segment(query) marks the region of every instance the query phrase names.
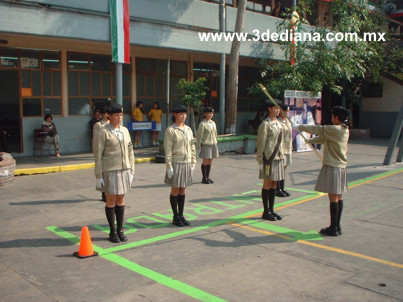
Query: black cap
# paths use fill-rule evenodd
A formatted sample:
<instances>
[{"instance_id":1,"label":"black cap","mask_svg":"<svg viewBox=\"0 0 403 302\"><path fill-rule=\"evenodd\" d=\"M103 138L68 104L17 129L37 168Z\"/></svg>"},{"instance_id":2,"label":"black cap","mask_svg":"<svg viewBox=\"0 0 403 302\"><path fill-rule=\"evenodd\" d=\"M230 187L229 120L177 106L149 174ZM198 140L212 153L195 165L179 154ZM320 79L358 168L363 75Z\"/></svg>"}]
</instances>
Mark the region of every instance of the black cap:
<instances>
[{"instance_id":1,"label":"black cap","mask_svg":"<svg viewBox=\"0 0 403 302\"><path fill-rule=\"evenodd\" d=\"M214 112L214 109L212 107L208 106L206 107L205 107L203 111L205 112L203 113Z\"/></svg>"},{"instance_id":2,"label":"black cap","mask_svg":"<svg viewBox=\"0 0 403 302\"><path fill-rule=\"evenodd\" d=\"M289 105L285 104L280 104L280 108L284 111L286 111L290 110L290 109Z\"/></svg>"},{"instance_id":3,"label":"black cap","mask_svg":"<svg viewBox=\"0 0 403 302\"><path fill-rule=\"evenodd\" d=\"M100 109L100 112L101 114L108 113L109 107L110 106L104 106L104 107Z\"/></svg>"},{"instance_id":4,"label":"black cap","mask_svg":"<svg viewBox=\"0 0 403 302\"><path fill-rule=\"evenodd\" d=\"M122 105L115 103L108 106L108 112L109 114L118 113L123 113L123 109Z\"/></svg>"},{"instance_id":5,"label":"black cap","mask_svg":"<svg viewBox=\"0 0 403 302\"><path fill-rule=\"evenodd\" d=\"M271 107L276 106L271 100L267 99L265 100L265 104L267 107Z\"/></svg>"},{"instance_id":6,"label":"black cap","mask_svg":"<svg viewBox=\"0 0 403 302\"><path fill-rule=\"evenodd\" d=\"M186 106L182 105L178 105L173 108L173 113L177 113L186 112L187 114L188 108Z\"/></svg>"}]
</instances>

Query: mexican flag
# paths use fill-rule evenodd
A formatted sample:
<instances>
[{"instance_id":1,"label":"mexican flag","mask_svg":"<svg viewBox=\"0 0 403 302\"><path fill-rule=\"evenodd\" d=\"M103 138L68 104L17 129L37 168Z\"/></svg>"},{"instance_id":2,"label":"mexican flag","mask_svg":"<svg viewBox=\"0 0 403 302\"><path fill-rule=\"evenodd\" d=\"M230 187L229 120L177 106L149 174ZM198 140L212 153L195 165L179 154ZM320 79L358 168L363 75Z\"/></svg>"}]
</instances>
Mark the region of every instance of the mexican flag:
<instances>
[{"instance_id":1,"label":"mexican flag","mask_svg":"<svg viewBox=\"0 0 403 302\"><path fill-rule=\"evenodd\" d=\"M120 63L130 63L130 32L129 34L130 22L129 9L128 0L110 0L110 8L111 30L112 56L112 61Z\"/></svg>"}]
</instances>

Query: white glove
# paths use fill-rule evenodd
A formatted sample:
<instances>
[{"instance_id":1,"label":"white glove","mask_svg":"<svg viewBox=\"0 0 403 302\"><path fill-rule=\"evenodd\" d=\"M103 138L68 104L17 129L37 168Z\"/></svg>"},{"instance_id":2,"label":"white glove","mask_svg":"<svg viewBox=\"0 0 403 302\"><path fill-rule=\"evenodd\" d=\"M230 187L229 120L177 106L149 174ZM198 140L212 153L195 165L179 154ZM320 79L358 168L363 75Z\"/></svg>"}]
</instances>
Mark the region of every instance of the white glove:
<instances>
[{"instance_id":1,"label":"white glove","mask_svg":"<svg viewBox=\"0 0 403 302\"><path fill-rule=\"evenodd\" d=\"M293 130L299 130L299 125L297 124L293 124L292 127Z\"/></svg>"},{"instance_id":2,"label":"white glove","mask_svg":"<svg viewBox=\"0 0 403 302\"><path fill-rule=\"evenodd\" d=\"M168 168L166 172L168 177L170 179L171 179L174 173L173 170L173 168L169 169Z\"/></svg>"},{"instance_id":3,"label":"white glove","mask_svg":"<svg viewBox=\"0 0 403 302\"><path fill-rule=\"evenodd\" d=\"M193 174L194 172L195 166L191 166L191 175L193 178Z\"/></svg>"},{"instance_id":4,"label":"white glove","mask_svg":"<svg viewBox=\"0 0 403 302\"><path fill-rule=\"evenodd\" d=\"M104 181L102 177L101 179L96 179L96 187L97 189L101 189L104 185Z\"/></svg>"},{"instance_id":5,"label":"white glove","mask_svg":"<svg viewBox=\"0 0 403 302\"><path fill-rule=\"evenodd\" d=\"M134 176L132 173L130 176L130 183L132 183L134 178Z\"/></svg>"}]
</instances>

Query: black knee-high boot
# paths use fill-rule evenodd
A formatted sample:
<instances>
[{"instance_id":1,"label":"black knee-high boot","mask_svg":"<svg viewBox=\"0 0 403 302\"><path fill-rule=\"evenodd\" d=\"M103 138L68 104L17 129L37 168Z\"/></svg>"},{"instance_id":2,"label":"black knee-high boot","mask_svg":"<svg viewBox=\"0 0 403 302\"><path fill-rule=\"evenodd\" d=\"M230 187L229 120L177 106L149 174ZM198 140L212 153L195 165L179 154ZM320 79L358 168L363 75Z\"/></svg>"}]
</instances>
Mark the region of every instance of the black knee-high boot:
<instances>
[{"instance_id":1,"label":"black knee-high boot","mask_svg":"<svg viewBox=\"0 0 403 302\"><path fill-rule=\"evenodd\" d=\"M320 233L325 235L332 236L338 236L337 224L338 214L338 202L330 202L330 218L331 222L329 227L323 228L320 231Z\"/></svg>"},{"instance_id":2,"label":"black knee-high boot","mask_svg":"<svg viewBox=\"0 0 403 302\"><path fill-rule=\"evenodd\" d=\"M118 243L120 242L115 228L115 207L111 208L107 207L105 207L105 211L109 226L110 227L109 240L114 243Z\"/></svg>"},{"instance_id":3,"label":"black knee-high boot","mask_svg":"<svg viewBox=\"0 0 403 302\"><path fill-rule=\"evenodd\" d=\"M279 180L280 189L285 195L286 196L290 196L291 194L285 190L285 179L284 179L280 181Z\"/></svg>"},{"instance_id":4,"label":"black knee-high boot","mask_svg":"<svg viewBox=\"0 0 403 302\"><path fill-rule=\"evenodd\" d=\"M283 217L280 215L274 212L274 208L276 193L276 188L271 188L269 191L269 210L276 219L277 220L282 220Z\"/></svg>"},{"instance_id":5,"label":"black knee-high boot","mask_svg":"<svg viewBox=\"0 0 403 302\"><path fill-rule=\"evenodd\" d=\"M178 211L178 196L176 196L170 195L170 201L173 214L173 219L172 224L177 225L175 226L183 227L184 225L179 216Z\"/></svg>"},{"instance_id":6,"label":"black knee-high boot","mask_svg":"<svg viewBox=\"0 0 403 302\"><path fill-rule=\"evenodd\" d=\"M286 197L285 193L283 192L281 188L280 181L279 182L278 180L277 185L275 190L276 194L275 196L280 197Z\"/></svg>"},{"instance_id":7,"label":"black knee-high boot","mask_svg":"<svg viewBox=\"0 0 403 302\"><path fill-rule=\"evenodd\" d=\"M201 165L202 177L203 177L202 179L202 183L207 184L209 184L210 183L208 179L207 178L207 165Z\"/></svg>"},{"instance_id":8,"label":"black knee-high boot","mask_svg":"<svg viewBox=\"0 0 403 302\"><path fill-rule=\"evenodd\" d=\"M178 195L178 201L179 217L183 224L186 226L190 225L190 222L188 220L187 221L183 215L184 211L185 197L185 195Z\"/></svg>"},{"instance_id":9,"label":"black knee-high boot","mask_svg":"<svg viewBox=\"0 0 403 302\"><path fill-rule=\"evenodd\" d=\"M270 193L270 190L267 190L262 188L261 194L262 196L262 200L264 211L262 215L262 219L270 220L271 221L275 221L277 220L270 211L269 208L269 203L270 197L269 198Z\"/></svg>"},{"instance_id":10,"label":"black knee-high boot","mask_svg":"<svg viewBox=\"0 0 403 302\"><path fill-rule=\"evenodd\" d=\"M339 200L338 203L338 209L337 224L338 234L341 235L342 235L342 231L340 222L341 220L342 213L343 207L343 200Z\"/></svg>"},{"instance_id":11,"label":"black knee-high boot","mask_svg":"<svg viewBox=\"0 0 403 302\"><path fill-rule=\"evenodd\" d=\"M211 165L207 165L206 168L206 174L207 178L210 183L214 183L214 181L210 179L209 174L210 176Z\"/></svg>"},{"instance_id":12,"label":"black knee-high boot","mask_svg":"<svg viewBox=\"0 0 403 302\"><path fill-rule=\"evenodd\" d=\"M121 242L124 242L128 240L126 236L125 236L123 232L123 228L124 216L125 207L124 205L122 206L115 206L116 219L117 223L117 234Z\"/></svg>"}]
</instances>

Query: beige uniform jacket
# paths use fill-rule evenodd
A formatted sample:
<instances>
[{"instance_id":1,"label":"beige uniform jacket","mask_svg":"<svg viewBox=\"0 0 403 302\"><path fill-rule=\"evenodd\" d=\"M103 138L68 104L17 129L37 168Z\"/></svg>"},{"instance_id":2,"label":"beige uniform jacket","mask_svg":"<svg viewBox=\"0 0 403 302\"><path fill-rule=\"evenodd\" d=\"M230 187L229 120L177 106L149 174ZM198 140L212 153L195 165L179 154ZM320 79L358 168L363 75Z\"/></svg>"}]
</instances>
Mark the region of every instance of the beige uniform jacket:
<instances>
[{"instance_id":1,"label":"beige uniform jacket","mask_svg":"<svg viewBox=\"0 0 403 302\"><path fill-rule=\"evenodd\" d=\"M108 124L105 120L102 119L102 120L96 123L93 128L93 135L92 146L92 150L94 150L94 143L95 139L94 138L103 127Z\"/></svg>"},{"instance_id":2,"label":"beige uniform jacket","mask_svg":"<svg viewBox=\"0 0 403 302\"><path fill-rule=\"evenodd\" d=\"M195 142L191 128L186 125L181 129L176 124L172 124L171 126L166 129L164 139L165 160L167 169L172 169L172 162L181 163L192 163L192 167L196 165L196 157Z\"/></svg>"},{"instance_id":3,"label":"beige uniform jacket","mask_svg":"<svg viewBox=\"0 0 403 302\"><path fill-rule=\"evenodd\" d=\"M278 141L278 138L282 130L282 127L280 121L273 122L269 117L263 121L259 127L258 132L256 146L257 144L257 150L256 159L260 166L263 164L263 154L267 160L270 158ZM276 154L272 160L278 160L283 159L282 142L280 142L279 148Z\"/></svg>"},{"instance_id":4,"label":"beige uniform jacket","mask_svg":"<svg viewBox=\"0 0 403 302\"><path fill-rule=\"evenodd\" d=\"M200 149L202 144L203 145L213 145L217 144L217 130L215 122L211 120L212 121L208 121L204 119L200 122L200 123L197 130L196 136L197 144L197 148Z\"/></svg>"},{"instance_id":5,"label":"beige uniform jacket","mask_svg":"<svg viewBox=\"0 0 403 302\"><path fill-rule=\"evenodd\" d=\"M308 140L308 142L313 143L324 144L323 153L323 165L328 165L334 167L342 168L346 168L347 164L347 147L349 136L349 130L347 126L341 125L299 125L299 129L302 131L305 131L312 134L317 134L318 136Z\"/></svg>"},{"instance_id":6,"label":"beige uniform jacket","mask_svg":"<svg viewBox=\"0 0 403 302\"><path fill-rule=\"evenodd\" d=\"M120 130L123 135L122 141L114 134L114 129L109 124L102 127L94 137L94 142L93 149L95 160L95 175L97 179L102 179L102 173L111 171L131 169L131 173L133 176L135 172L134 163L134 156L133 147L128 129L124 126L120 126Z\"/></svg>"},{"instance_id":7,"label":"beige uniform jacket","mask_svg":"<svg viewBox=\"0 0 403 302\"><path fill-rule=\"evenodd\" d=\"M280 121L283 128L282 138L282 142L283 154L291 154L292 152L292 125L287 118L283 120L283 119L279 117L279 121Z\"/></svg>"}]
</instances>

